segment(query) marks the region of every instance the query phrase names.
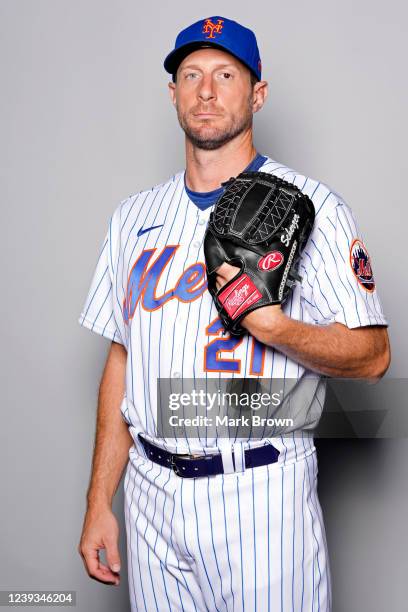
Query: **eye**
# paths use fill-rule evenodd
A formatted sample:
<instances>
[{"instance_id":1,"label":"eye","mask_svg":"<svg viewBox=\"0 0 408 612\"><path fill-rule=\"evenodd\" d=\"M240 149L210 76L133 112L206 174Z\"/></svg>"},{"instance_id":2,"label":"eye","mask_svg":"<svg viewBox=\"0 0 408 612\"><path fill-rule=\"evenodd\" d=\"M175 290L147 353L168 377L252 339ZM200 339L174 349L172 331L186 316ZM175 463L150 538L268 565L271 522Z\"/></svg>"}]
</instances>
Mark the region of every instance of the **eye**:
<instances>
[{"instance_id":1,"label":"eye","mask_svg":"<svg viewBox=\"0 0 408 612\"><path fill-rule=\"evenodd\" d=\"M190 80L192 79L196 79L194 78L198 77L198 74L194 72L190 72L185 74L185 78Z\"/></svg>"},{"instance_id":2,"label":"eye","mask_svg":"<svg viewBox=\"0 0 408 612\"><path fill-rule=\"evenodd\" d=\"M225 72L221 73L222 78L226 80L228 80L232 78L232 74L228 72Z\"/></svg>"}]
</instances>

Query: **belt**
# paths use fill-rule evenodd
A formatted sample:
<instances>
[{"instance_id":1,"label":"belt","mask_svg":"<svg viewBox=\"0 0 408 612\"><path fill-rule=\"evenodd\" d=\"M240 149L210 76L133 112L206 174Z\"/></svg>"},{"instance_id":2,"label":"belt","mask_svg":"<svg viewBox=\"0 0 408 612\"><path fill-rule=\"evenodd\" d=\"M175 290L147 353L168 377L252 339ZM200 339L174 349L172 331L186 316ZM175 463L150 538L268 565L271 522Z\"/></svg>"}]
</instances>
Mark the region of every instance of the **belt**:
<instances>
[{"instance_id":1,"label":"belt","mask_svg":"<svg viewBox=\"0 0 408 612\"><path fill-rule=\"evenodd\" d=\"M221 453L199 457L193 455L172 453L153 444L146 439L139 432L138 436L146 452L147 457L152 461L165 467L173 469L176 475L186 478L194 478L215 475L224 473L222 458ZM244 452L246 468L253 468L273 463L277 461L279 456L279 452L271 443L251 449L246 449ZM232 457L235 468L234 450L232 451Z\"/></svg>"}]
</instances>

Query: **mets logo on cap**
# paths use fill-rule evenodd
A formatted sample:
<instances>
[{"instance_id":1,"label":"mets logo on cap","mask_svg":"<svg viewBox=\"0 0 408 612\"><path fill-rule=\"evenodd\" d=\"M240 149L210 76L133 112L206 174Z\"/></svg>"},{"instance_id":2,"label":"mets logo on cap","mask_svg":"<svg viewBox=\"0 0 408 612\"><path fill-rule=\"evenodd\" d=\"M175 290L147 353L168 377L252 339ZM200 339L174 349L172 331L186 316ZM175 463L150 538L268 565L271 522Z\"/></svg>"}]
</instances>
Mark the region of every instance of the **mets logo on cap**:
<instances>
[{"instance_id":1,"label":"mets logo on cap","mask_svg":"<svg viewBox=\"0 0 408 612\"><path fill-rule=\"evenodd\" d=\"M364 243L359 239L354 239L350 248L350 263L353 271L360 285L366 290L370 292L373 292L375 288L375 284L371 264L370 257Z\"/></svg>"},{"instance_id":2,"label":"mets logo on cap","mask_svg":"<svg viewBox=\"0 0 408 612\"><path fill-rule=\"evenodd\" d=\"M216 34L221 34L223 26L224 20L220 19L218 19L216 23L211 22L211 18L208 18L204 21L202 33L207 34L206 38L209 39L214 39Z\"/></svg>"}]
</instances>

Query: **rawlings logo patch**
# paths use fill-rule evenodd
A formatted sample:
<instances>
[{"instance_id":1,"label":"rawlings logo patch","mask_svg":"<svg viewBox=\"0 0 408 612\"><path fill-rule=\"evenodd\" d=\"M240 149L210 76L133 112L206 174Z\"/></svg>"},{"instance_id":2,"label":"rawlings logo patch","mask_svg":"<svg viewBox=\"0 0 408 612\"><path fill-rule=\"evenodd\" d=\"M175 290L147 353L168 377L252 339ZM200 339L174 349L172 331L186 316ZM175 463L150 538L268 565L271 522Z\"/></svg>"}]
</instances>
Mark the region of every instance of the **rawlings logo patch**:
<instances>
[{"instance_id":1,"label":"rawlings logo patch","mask_svg":"<svg viewBox=\"0 0 408 612\"><path fill-rule=\"evenodd\" d=\"M292 220L290 225L289 228L284 228L284 232L281 236L281 242L286 246L288 247L290 245L290 241L292 237L294 232L299 226L298 224L300 217L297 213L295 213Z\"/></svg>"},{"instance_id":2,"label":"rawlings logo patch","mask_svg":"<svg viewBox=\"0 0 408 612\"><path fill-rule=\"evenodd\" d=\"M276 269L283 263L284 259L283 254L279 251L275 250L265 255L259 260L258 264L258 268L263 271L270 271Z\"/></svg>"},{"instance_id":3,"label":"rawlings logo patch","mask_svg":"<svg viewBox=\"0 0 408 612\"><path fill-rule=\"evenodd\" d=\"M371 264L370 257L364 243L359 239L355 239L352 243L350 250L350 262L353 272L359 283L366 291L373 292L375 288L375 284Z\"/></svg>"},{"instance_id":4,"label":"rawlings logo patch","mask_svg":"<svg viewBox=\"0 0 408 612\"><path fill-rule=\"evenodd\" d=\"M244 302L248 295L249 291L249 284L245 284L240 288L234 290L231 296L227 299L225 303L231 308L232 307L240 306Z\"/></svg>"},{"instance_id":5,"label":"rawlings logo patch","mask_svg":"<svg viewBox=\"0 0 408 612\"><path fill-rule=\"evenodd\" d=\"M262 297L262 295L250 278L245 274L237 279L223 291L220 294L218 299L228 314L232 319L236 319L239 315L251 305L259 301Z\"/></svg>"}]
</instances>

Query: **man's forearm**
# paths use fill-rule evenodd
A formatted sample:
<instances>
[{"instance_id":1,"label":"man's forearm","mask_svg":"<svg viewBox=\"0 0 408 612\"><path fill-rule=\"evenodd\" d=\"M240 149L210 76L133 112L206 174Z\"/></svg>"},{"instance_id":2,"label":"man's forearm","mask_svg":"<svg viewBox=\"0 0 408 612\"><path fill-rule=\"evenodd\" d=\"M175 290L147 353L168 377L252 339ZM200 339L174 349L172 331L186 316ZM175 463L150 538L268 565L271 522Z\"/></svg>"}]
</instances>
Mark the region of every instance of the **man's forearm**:
<instances>
[{"instance_id":1,"label":"man's forearm","mask_svg":"<svg viewBox=\"0 0 408 612\"><path fill-rule=\"evenodd\" d=\"M295 320L287 316L276 305L252 312L243 320L243 324L253 336L266 345L272 346L307 368L322 374L334 377L365 378L380 378L388 367L389 363L389 348L387 330L383 328L377 327L350 329L339 323L334 323L322 326L310 324Z\"/></svg>"},{"instance_id":2,"label":"man's forearm","mask_svg":"<svg viewBox=\"0 0 408 612\"><path fill-rule=\"evenodd\" d=\"M124 347L116 343L112 343L111 349L106 363L99 390L95 443L92 465L92 474L87 496L88 505L111 505L121 477L128 458L128 452L133 442L121 413L120 408L124 393L125 385L126 353Z\"/></svg>"}]
</instances>

